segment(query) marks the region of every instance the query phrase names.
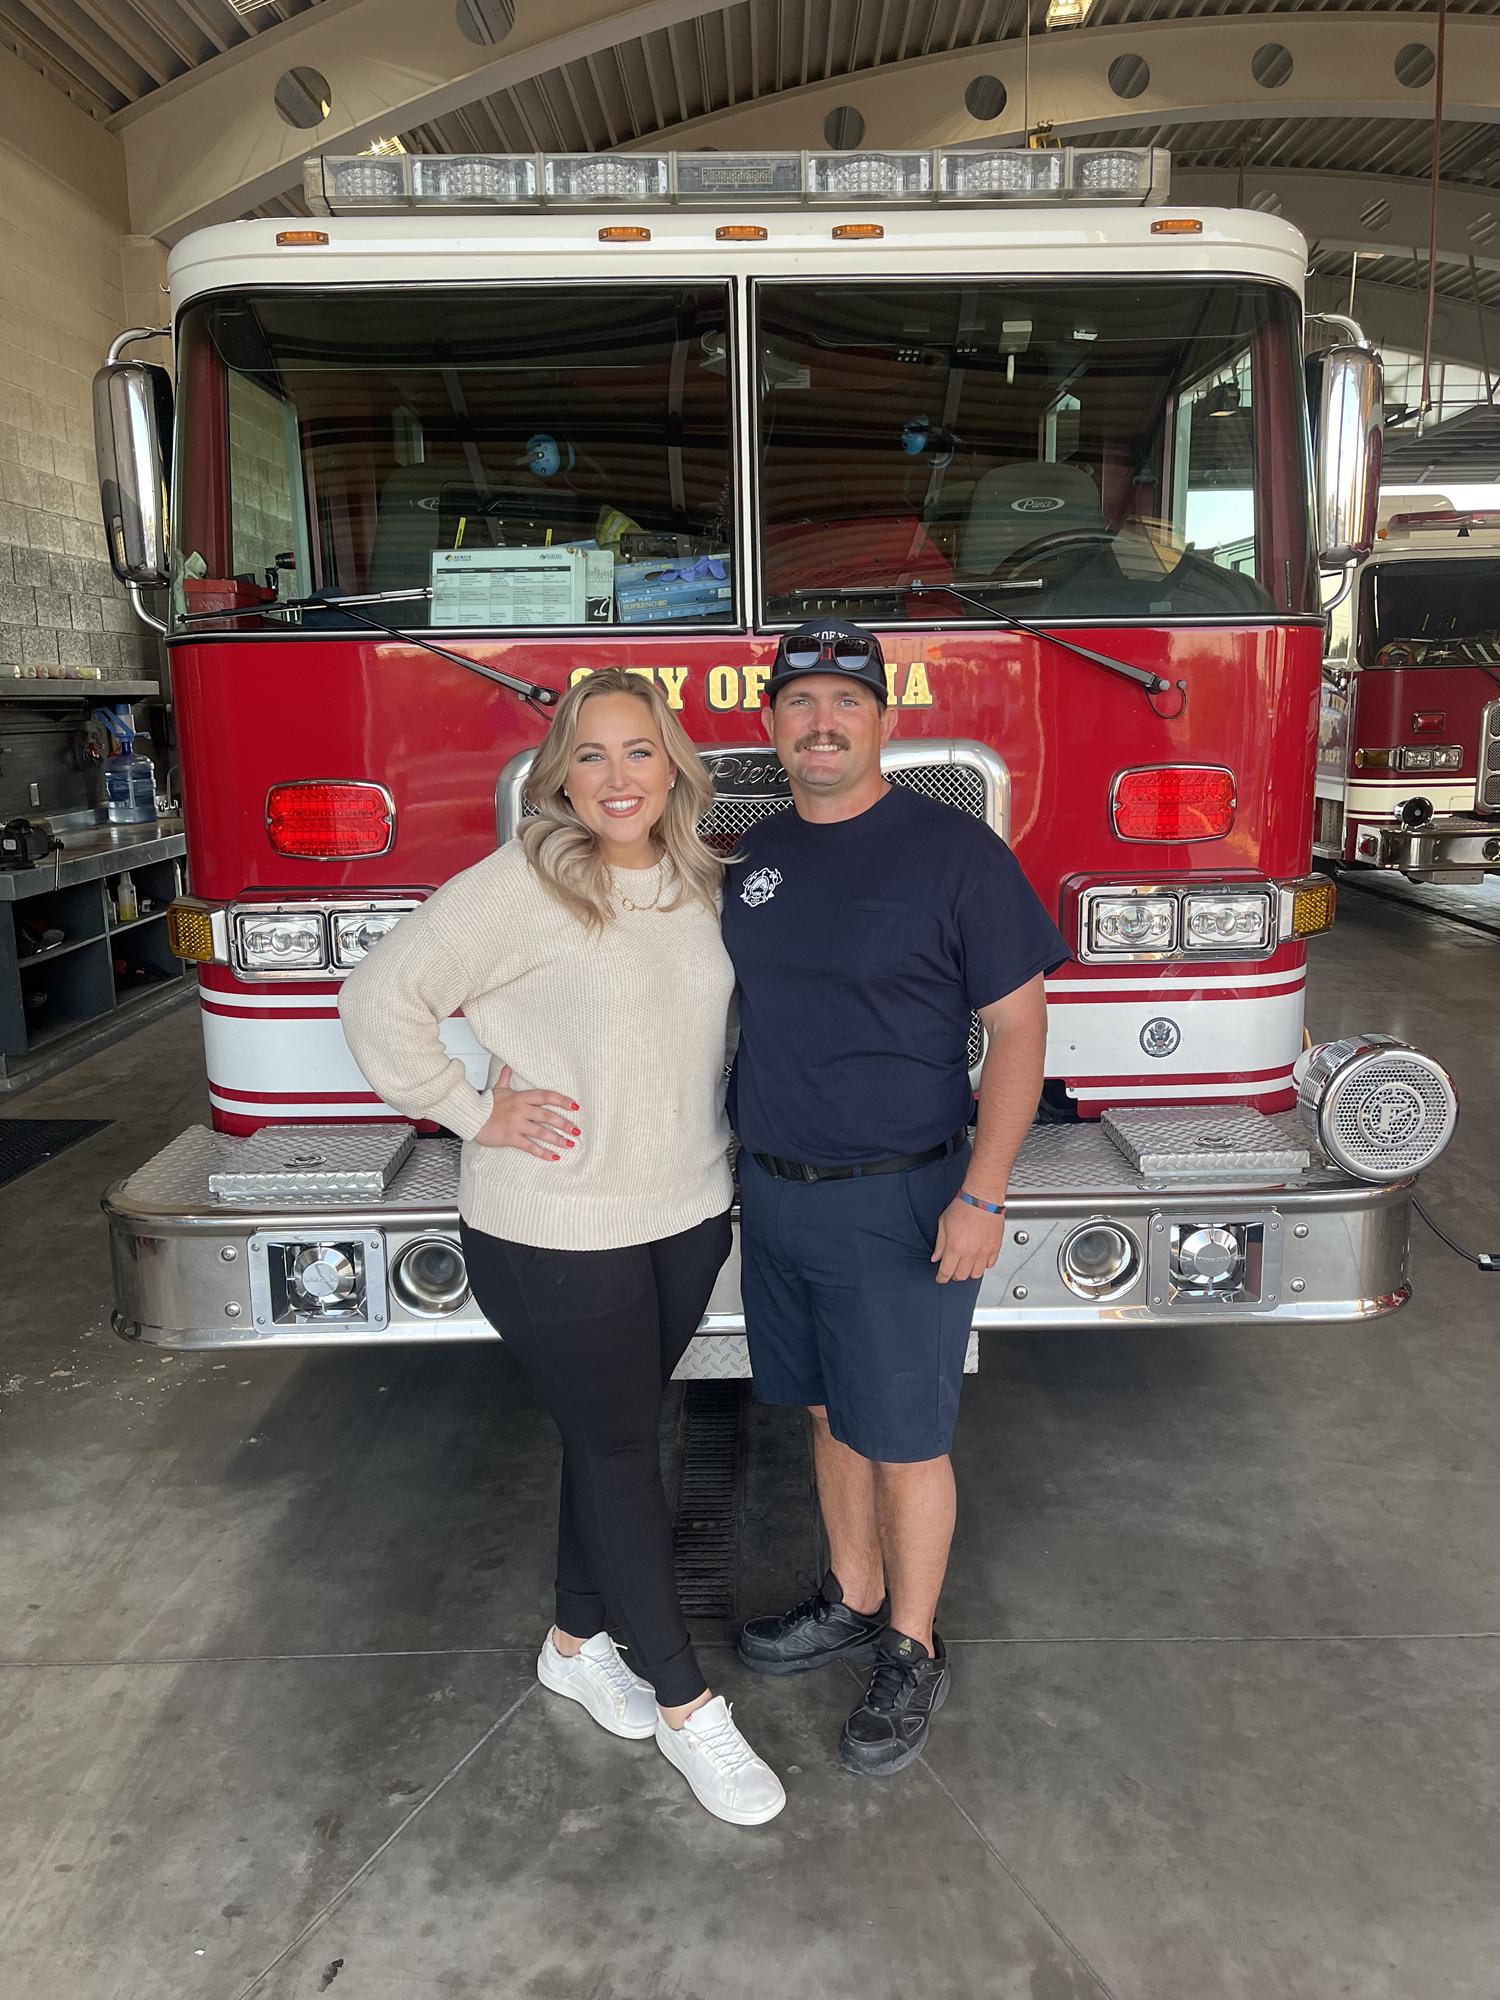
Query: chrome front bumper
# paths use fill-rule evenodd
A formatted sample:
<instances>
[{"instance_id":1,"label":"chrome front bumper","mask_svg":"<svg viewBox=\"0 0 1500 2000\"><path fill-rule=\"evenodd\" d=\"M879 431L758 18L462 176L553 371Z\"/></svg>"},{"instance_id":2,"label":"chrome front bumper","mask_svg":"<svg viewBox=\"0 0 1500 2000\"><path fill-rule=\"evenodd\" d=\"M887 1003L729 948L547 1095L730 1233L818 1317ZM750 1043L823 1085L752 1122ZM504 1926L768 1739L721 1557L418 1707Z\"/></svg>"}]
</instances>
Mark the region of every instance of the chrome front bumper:
<instances>
[{"instance_id":1,"label":"chrome front bumper","mask_svg":"<svg viewBox=\"0 0 1500 2000\"><path fill-rule=\"evenodd\" d=\"M1036 1128L1028 1137L1012 1178L1004 1250L982 1286L975 1324L980 1330L1186 1323L1359 1320L1405 1303L1411 1181L1381 1187L1355 1181L1324 1165L1279 1181L1200 1180L1195 1184L1149 1182L1134 1170L1099 1125ZM387 1280L404 1247L420 1238L456 1241L457 1141L420 1139L383 1198L349 1203L258 1199L252 1206L219 1202L208 1191L208 1175L228 1165L241 1141L194 1126L107 1195L116 1299L115 1328L122 1336L178 1348L372 1344L488 1339L495 1334L470 1301L437 1318L412 1311ZM1223 1299L1173 1286L1168 1250L1175 1230L1212 1224L1241 1229L1257 1244L1255 1296ZM332 1317L300 1316L266 1279L286 1244L344 1244L365 1274L356 1310ZM1115 1224L1140 1246L1139 1269L1102 1301L1077 1296L1064 1279L1060 1252L1079 1226L1100 1220ZM730 1375L746 1373L736 1242L683 1375Z\"/></svg>"},{"instance_id":2,"label":"chrome front bumper","mask_svg":"<svg viewBox=\"0 0 1500 2000\"><path fill-rule=\"evenodd\" d=\"M1418 881L1448 880L1479 881L1486 872L1500 872L1500 821L1455 813L1431 820L1425 827L1409 828L1384 822L1356 822L1352 848L1354 859L1367 865L1397 870Z\"/></svg>"}]
</instances>

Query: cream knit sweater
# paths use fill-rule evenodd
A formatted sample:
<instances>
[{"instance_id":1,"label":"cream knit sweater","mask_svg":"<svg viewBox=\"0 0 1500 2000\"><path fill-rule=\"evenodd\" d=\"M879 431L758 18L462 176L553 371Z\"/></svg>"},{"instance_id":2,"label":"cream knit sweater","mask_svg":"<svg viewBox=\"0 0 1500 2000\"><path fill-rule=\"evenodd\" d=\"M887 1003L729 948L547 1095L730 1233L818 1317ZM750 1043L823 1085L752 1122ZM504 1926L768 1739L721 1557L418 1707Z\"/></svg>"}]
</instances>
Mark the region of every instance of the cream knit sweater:
<instances>
[{"instance_id":1,"label":"cream knit sweater","mask_svg":"<svg viewBox=\"0 0 1500 2000\"><path fill-rule=\"evenodd\" d=\"M471 1227L528 1245L569 1250L614 1249L674 1235L726 1209L732 1197L723 1075L733 974L715 916L695 901L672 911L621 908L619 892L648 905L656 894L658 871L615 870L615 919L593 935L543 888L516 840L445 884L383 938L343 985L339 1006L347 1041L371 1085L399 1112L441 1123L463 1138L458 1210ZM505 1062L513 1068L512 1088L554 1089L579 1104L580 1139L555 1164L516 1150L473 1143L492 1110L493 1086ZM460 1008L489 1059L489 1090L477 1091L440 1041L440 1024Z\"/></svg>"}]
</instances>

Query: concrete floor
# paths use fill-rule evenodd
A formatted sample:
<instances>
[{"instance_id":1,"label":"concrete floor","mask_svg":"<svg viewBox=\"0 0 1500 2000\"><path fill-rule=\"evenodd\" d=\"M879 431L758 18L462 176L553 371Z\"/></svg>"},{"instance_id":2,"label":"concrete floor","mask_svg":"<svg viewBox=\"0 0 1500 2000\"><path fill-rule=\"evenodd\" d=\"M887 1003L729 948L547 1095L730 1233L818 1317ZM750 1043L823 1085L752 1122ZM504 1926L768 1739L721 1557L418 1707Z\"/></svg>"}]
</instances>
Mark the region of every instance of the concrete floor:
<instances>
[{"instance_id":1,"label":"concrete floor","mask_svg":"<svg viewBox=\"0 0 1500 2000\"><path fill-rule=\"evenodd\" d=\"M960 1426L962 1525L943 1611L956 1685L922 1764L884 1786L840 1774L831 1755L852 1678L760 1684L734 1669L716 1628L707 1658L791 1793L781 1821L747 1835L705 1817L649 1745L621 1745L534 1686L531 1661L547 1616L554 1443L502 1349L177 1359L112 1338L97 1190L204 1111L195 1020L183 1013L5 1109L114 1118L111 1128L0 1193L5 1260L0 1441L7 1503L0 1569L0 1992L52 2000L305 2000L762 2000L767 1993L845 2000L1271 2000L1494 2000L1500 1993L1500 1288L1419 1235L1412 1307L1368 1328L993 1337ZM1426 1188L1454 1230L1485 1247L1500 1240L1500 944L1413 908L1347 895L1336 935L1314 950L1312 1025L1403 1032L1456 1070L1466 1099L1458 1140ZM746 1606L775 1602L815 1556L805 1457L795 1422L764 1412L753 1420L739 1587Z\"/></svg>"}]
</instances>

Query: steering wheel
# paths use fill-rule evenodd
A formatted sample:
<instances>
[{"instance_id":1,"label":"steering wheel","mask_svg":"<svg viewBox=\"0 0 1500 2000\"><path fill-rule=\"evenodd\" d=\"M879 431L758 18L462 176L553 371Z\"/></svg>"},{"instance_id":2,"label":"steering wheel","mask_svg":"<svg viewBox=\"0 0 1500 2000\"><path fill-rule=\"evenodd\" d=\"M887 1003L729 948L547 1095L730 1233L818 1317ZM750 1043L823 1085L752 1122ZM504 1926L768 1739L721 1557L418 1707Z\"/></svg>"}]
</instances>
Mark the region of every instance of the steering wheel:
<instances>
[{"instance_id":1,"label":"steering wheel","mask_svg":"<svg viewBox=\"0 0 1500 2000\"><path fill-rule=\"evenodd\" d=\"M1101 528L1060 529L1034 538L1000 562L993 573L996 578L1003 578L1027 562L1042 559L1044 554L1060 554L1071 548L1093 550L1112 547L1116 538L1112 530Z\"/></svg>"}]
</instances>

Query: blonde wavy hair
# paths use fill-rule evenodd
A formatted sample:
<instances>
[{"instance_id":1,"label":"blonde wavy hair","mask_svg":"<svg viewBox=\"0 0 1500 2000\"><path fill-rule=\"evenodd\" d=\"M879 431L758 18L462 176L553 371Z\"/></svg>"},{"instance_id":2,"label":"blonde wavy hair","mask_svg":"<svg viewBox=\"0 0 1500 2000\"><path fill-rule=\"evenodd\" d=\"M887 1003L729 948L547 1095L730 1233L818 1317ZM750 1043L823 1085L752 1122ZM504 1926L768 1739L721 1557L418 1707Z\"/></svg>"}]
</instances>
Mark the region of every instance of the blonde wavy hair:
<instances>
[{"instance_id":1,"label":"blonde wavy hair","mask_svg":"<svg viewBox=\"0 0 1500 2000\"><path fill-rule=\"evenodd\" d=\"M677 777L651 835L654 848L671 864L670 878L664 883L662 909L671 911L696 898L717 915L724 862L702 839L696 828L712 802L713 788L696 748L653 679L613 667L592 672L565 693L527 776L524 791L531 815L523 821L519 834L528 860L547 891L591 930L600 930L617 915L610 901L610 864L595 834L582 823L565 793L581 713L589 698L618 693L632 695L649 711Z\"/></svg>"}]
</instances>

